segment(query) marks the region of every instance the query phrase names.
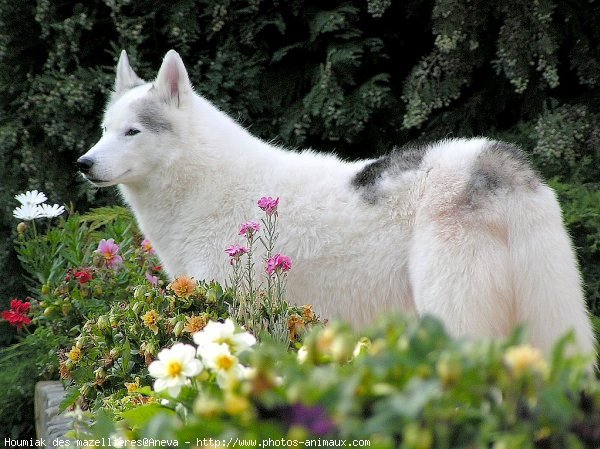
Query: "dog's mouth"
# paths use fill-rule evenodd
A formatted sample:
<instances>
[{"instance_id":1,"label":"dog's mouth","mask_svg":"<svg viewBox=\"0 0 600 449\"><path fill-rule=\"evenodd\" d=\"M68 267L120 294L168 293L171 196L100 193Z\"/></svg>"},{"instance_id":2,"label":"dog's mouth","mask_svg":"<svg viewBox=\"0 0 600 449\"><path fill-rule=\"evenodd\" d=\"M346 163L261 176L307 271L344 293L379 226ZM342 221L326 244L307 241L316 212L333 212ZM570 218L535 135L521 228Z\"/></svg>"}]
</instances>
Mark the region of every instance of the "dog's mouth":
<instances>
[{"instance_id":1,"label":"dog's mouth","mask_svg":"<svg viewBox=\"0 0 600 449\"><path fill-rule=\"evenodd\" d=\"M130 172L131 170L129 169L117 177L112 180L105 180L97 178L95 178L87 174L82 173L83 177L88 181L94 185L100 187L116 184L120 183L119 182L118 180L122 178Z\"/></svg>"}]
</instances>

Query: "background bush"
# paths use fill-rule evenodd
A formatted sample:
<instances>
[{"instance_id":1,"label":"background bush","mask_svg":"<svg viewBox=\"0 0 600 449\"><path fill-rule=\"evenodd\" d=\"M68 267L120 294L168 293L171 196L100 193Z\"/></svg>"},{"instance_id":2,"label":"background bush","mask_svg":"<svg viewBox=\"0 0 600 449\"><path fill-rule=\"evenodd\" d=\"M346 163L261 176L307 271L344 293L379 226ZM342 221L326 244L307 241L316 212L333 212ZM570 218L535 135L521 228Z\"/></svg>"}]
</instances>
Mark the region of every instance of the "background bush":
<instances>
[{"instance_id":1,"label":"background bush","mask_svg":"<svg viewBox=\"0 0 600 449\"><path fill-rule=\"evenodd\" d=\"M92 190L78 178L73 161L99 138L99 122L105 99L114 79L114 67L119 50L125 47L140 76L152 79L166 50L173 47L181 53L197 90L252 129L254 133L292 147L312 146L350 158L374 156L409 141L452 136L490 135L516 142L528 150L545 176L557 177L572 233L579 248L587 290L594 312L599 313L599 205L589 200L598 196L600 145L599 105L600 61L600 3L591 1L509 0L498 2L448 0L392 2L388 0L321 1L309 0L175 0L168 2L117 0L76 1L70 0L0 1L0 237L0 268L4 275L0 290L0 305L6 305L11 297L24 292L12 243L15 235L12 211L15 193L31 188L43 189L55 202L73 203L80 210L117 201L114 189ZM6 345L11 335L3 323L0 337Z\"/></svg>"}]
</instances>

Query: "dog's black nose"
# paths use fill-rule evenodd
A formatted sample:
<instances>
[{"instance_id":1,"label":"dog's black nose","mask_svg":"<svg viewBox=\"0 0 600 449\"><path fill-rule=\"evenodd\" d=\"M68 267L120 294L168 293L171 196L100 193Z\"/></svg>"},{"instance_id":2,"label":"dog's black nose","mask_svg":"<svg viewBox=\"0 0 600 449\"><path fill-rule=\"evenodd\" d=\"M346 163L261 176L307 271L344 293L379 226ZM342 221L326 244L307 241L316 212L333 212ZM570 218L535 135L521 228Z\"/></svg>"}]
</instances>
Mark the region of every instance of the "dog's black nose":
<instances>
[{"instance_id":1,"label":"dog's black nose","mask_svg":"<svg viewBox=\"0 0 600 449\"><path fill-rule=\"evenodd\" d=\"M94 163L93 159L86 157L82 157L77 160L77 165L80 172L84 174L87 174L90 170L94 164Z\"/></svg>"}]
</instances>

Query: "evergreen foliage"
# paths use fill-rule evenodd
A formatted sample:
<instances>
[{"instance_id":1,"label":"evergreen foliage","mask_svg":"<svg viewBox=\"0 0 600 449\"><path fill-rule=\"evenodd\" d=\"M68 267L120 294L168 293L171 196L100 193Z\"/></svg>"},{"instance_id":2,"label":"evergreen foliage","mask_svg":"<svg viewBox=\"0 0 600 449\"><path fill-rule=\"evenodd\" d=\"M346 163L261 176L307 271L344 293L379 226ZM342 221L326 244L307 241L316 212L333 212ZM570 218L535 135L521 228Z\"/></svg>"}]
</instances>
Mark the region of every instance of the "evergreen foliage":
<instances>
[{"instance_id":1,"label":"evergreen foliage","mask_svg":"<svg viewBox=\"0 0 600 449\"><path fill-rule=\"evenodd\" d=\"M600 1L508 0L500 2L445 0L366 0L362 1L300 0L175 0L168 2L117 0L76 1L70 0L0 1L0 236L0 264L4 277L0 290L0 304L23 292L13 247L15 221L11 215L14 193L37 187L64 204L72 203L79 209L118 202L114 190L94 191L78 178L73 161L98 139L100 115L114 78L114 66L120 49L126 48L139 75L151 80L166 50L174 47L183 57L197 90L245 124L257 135L291 146L333 150L348 158L375 156L405 142L451 136L491 135L517 142L530 151L545 175L558 176L563 183L587 183L585 189L597 193L600 158L599 92L600 74ZM586 246L583 252L584 273L598 273L600 249ZM586 242L585 226L571 228L577 242ZM586 279L588 288L598 288L592 279ZM598 290L588 292L597 299Z\"/></svg>"}]
</instances>

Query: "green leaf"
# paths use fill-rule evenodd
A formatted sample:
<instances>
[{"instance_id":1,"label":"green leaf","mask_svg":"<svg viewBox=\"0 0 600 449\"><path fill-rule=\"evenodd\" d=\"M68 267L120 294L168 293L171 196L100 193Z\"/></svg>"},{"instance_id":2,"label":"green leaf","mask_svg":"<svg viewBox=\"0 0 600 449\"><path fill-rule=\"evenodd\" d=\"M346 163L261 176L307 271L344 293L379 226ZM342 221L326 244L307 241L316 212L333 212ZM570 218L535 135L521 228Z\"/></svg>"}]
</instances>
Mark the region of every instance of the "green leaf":
<instances>
[{"instance_id":1,"label":"green leaf","mask_svg":"<svg viewBox=\"0 0 600 449\"><path fill-rule=\"evenodd\" d=\"M129 340L130 339L125 339L125 341L123 345L122 356L122 364L124 372L126 373L130 372L133 367L133 363L131 359L131 346Z\"/></svg>"},{"instance_id":2,"label":"green leaf","mask_svg":"<svg viewBox=\"0 0 600 449\"><path fill-rule=\"evenodd\" d=\"M63 400L59 403L59 410L61 413L70 407L74 405L77 400L81 395L81 394L78 388L73 388L71 389L67 389L66 393L67 393Z\"/></svg>"},{"instance_id":3,"label":"green leaf","mask_svg":"<svg viewBox=\"0 0 600 449\"><path fill-rule=\"evenodd\" d=\"M157 404L148 404L126 411L121 414L122 418L126 420L130 426L141 428L147 425L154 418L162 414L169 416L172 416L176 413L172 410Z\"/></svg>"}]
</instances>

